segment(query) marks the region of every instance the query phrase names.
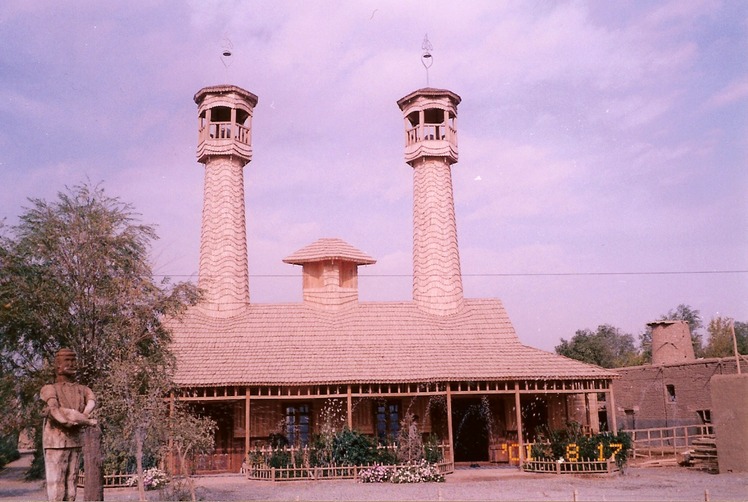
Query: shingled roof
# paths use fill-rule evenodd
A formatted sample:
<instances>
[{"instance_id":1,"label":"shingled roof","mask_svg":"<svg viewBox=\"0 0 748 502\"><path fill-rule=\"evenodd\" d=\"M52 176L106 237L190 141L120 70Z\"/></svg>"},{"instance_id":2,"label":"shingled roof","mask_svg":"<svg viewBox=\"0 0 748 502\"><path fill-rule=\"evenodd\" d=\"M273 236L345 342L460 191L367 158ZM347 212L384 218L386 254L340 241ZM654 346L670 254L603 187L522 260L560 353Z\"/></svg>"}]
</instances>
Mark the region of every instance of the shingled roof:
<instances>
[{"instance_id":1,"label":"shingled roof","mask_svg":"<svg viewBox=\"0 0 748 502\"><path fill-rule=\"evenodd\" d=\"M314 262L327 259L334 259L353 262L359 265L367 265L376 263L375 259L339 238L321 238L313 243L293 253L282 261L286 263L300 265L305 263Z\"/></svg>"},{"instance_id":2,"label":"shingled roof","mask_svg":"<svg viewBox=\"0 0 748 502\"><path fill-rule=\"evenodd\" d=\"M191 309L181 321L170 321L174 334L174 349L178 364L175 382L183 387L197 387L245 385L292 385L469 381L608 379L617 376L614 372L523 345L519 341L503 305L498 299L466 300L458 313L450 316L435 316L424 312L412 302L363 302L343 311L327 311L303 304L250 304L242 314L228 318L211 317L199 308Z\"/></svg>"}]
</instances>

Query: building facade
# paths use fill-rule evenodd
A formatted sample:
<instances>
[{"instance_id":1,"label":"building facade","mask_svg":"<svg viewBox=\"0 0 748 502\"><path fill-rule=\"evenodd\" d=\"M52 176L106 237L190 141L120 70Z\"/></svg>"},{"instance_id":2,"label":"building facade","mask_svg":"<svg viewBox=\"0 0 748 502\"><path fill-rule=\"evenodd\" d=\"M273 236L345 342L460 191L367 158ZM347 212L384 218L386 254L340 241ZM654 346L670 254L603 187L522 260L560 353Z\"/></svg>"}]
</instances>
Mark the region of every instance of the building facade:
<instances>
[{"instance_id":1,"label":"building facade","mask_svg":"<svg viewBox=\"0 0 748 502\"><path fill-rule=\"evenodd\" d=\"M652 364L615 369L622 376L612 384L617 402L616 412L618 425L627 430L702 425L712 425L711 380L715 375L729 375L738 373L737 362L735 357L695 359L689 326L684 320L660 320L648 324L652 330ZM741 370L746 373L748 365L742 357Z\"/></svg>"},{"instance_id":2,"label":"building facade","mask_svg":"<svg viewBox=\"0 0 748 502\"><path fill-rule=\"evenodd\" d=\"M448 90L425 88L412 92L397 102L404 119L405 161L413 170L413 301L360 302L358 298L358 267L375 265L375 259L338 238L323 238L289 255L282 261L302 268L303 302L287 304L258 304L250 302L244 213L243 168L252 160L251 119L258 97L236 86L205 87L195 95L199 120L198 160L205 168L205 195L202 225L199 286L207 290L206 300L179 320L171 321L177 365L178 399L189 402L218 421L217 447L245 453L257 445L265 445L280 434L290 443L304 444L333 416L341 424L386 442L394 438L406 413L412 415L424 435L433 434L448 446L453 461L507 461L525 456L523 445L545 427L561 428L573 420L594 430L599 428L597 396L602 393L612 409L616 406L611 385L616 373L521 344L501 300L464 298L450 168L458 161L457 108L462 98ZM610 417L611 428L615 428L615 414Z\"/></svg>"}]
</instances>

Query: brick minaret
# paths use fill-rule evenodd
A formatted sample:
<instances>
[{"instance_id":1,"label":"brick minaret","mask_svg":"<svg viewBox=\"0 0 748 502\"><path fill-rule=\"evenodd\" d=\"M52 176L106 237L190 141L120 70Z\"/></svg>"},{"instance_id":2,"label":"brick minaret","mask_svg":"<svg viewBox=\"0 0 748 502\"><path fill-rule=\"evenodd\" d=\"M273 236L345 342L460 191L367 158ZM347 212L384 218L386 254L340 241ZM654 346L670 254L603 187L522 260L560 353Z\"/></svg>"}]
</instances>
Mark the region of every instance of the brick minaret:
<instances>
[{"instance_id":1,"label":"brick minaret","mask_svg":"<svg viewBox=\"0 0 748 502\"><path fill-rule=\"evenodd\" d=\"M251 134L251 118L258 99L254 94L235 86L208 86L196 93L194 100L198 106L199 130L197 160L205 166L205 176L198 286L206 291L203 307L214 311L229 312L249 304L249 284L245 219L243 168L252 159Z\"/></svg>"},{"instance_id":2,"label":"brick minaret","mask_svg":"<svg viewBox=\"0 0 748 502\"><path fill-rule=\"evenodd\" d=\"M431 88L424 88L408 94L397 102L405 118L405 160L414 170L414 188L413 299L422 309L437 315L448 315L458 311L462 303L463 293L450 166L458 161L456 114L461 98L451 91Z\"/></svg>"}]
</instances>

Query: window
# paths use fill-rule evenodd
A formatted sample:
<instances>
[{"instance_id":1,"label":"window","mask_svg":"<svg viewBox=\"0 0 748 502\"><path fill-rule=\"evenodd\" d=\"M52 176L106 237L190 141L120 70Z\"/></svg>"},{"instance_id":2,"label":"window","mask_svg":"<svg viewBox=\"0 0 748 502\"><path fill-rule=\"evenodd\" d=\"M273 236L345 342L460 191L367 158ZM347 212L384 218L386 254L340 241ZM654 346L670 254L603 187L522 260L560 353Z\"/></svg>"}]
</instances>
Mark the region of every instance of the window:
<instances>
[{"instance_id":1,"label":"window","mask_svg":"<svg viewBox=\"0 0 748 502\"><path fill-rule=\"evenodd\" d=\"M668 384L667 386L666 384L668 402L676 402L676 394L674 385L670 384Z\"/></svg>"},{"instance_id":2,"label":"window","mask_svg":"<svg viewBox=\"0 0 748 502\"><path fill-rule=\"evenodd\" d=\"M703 410L698 410L697 413L699 416L703 424L711 424L711 410L707 409Z\"/></svg>"},{"instance_id":3,"label":"window","mask_svg":"<svg viewBox=\"0 0 748 502\"><path fill-rule=\"evenodd\" d=\"M285 407L285 431L289 444L294 445L299 445L306 446L309 442L311 430L310 412L310 408L309 404L292 404Z\"/></svg>"},{"instance_id":4,"label":"window","mask_svg":"<svg viewBox=\"0 0 748 502\"><path fill-rule=\"evenodd\" d=\"M393 442L397 437L399 433L400 425L399 417L400 413L400 403L389 401L379 401L376 407L376 428L377 438L381 443Z\"/></svg>"}]
</instances>

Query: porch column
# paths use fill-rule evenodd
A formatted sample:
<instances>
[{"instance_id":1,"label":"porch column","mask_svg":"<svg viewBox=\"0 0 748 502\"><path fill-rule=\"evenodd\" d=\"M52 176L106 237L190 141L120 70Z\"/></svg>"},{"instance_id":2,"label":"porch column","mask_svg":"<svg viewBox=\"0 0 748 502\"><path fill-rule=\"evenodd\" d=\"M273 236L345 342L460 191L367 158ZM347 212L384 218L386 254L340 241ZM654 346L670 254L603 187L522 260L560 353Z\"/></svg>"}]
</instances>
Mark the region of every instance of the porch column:
<instances>
[{"instance_id":1,"label":"porch column","mask_svg":"<svg viewBox=\"0 0 748 502\"><path fill-rule=\"evenodd\" d=\"M353 430L352 409L352 394L351 385L347 385L347 422L349 430Z\"/></svg>"},{"instance_id":2,"label":"porch column","mask_svg":"<svg viewBox=\"0 0 748 502\"><path fill-rule=\"evenodd\" d=\"M453 433L452 412L451 389L451 384L447 381L446 388L446 393L447 415L448 438L450 449L450 462L454 465L454 452Z\"/></svg>"},{"instance_id":3,"label":"porch column","mask_svg":"<svg viewBox=\"0 0 748 502\"><path fill-rule=\"evenodd\" d=\"M519 382L515 382L515 401L516 415L517 427L518 443L519 453L520 469L525 459L523 432L522 427L521 404Z\"/></svg>"},{"instance_id":4,"label":"porch column","mask_svg":"<svg viewBox=\"0 0 748 502\"><path fill-rule=\"evenodd\" d=\"M608 395L606 401L609 407L609 411L608 412L610 416L611 430L612 434L617 434L618 431L616 413L616 408L613 390L612 381L607 392Z\"/></svg>"},{"instance_id":5,"label":"porch column","mask_svg":"<svg viewBox=\"0 0 748 502\"><path fill-rule=\"evenodd\" d=\"M244 425L245 433L245 457L249 454L251 443L250 439L251 435L250 426L250 389L248 386L245 390L245 421Z\"/></svg>"},{"instance_id":6,"label":"porch column","mask_svg":"<svg viewBox=\"0 0 748 502\"><path fill-rule=\"evenodd\" d=\"M169 453L168 458L168 469L170 474L173 475L175 474L174 455L173 436L170 432L168 440L168 449ZM175 397L174 392L171 391L169 401L169 418L170 422L173 420L175 408Z\"/></svg>"},{"instance_id":7,"label":"porch column","mask_svg":"<svg viewBox=\"0 0 748 502\"><path fill-rule=\"evenodd\" d=\"M591 413L590 404L589 393L585 391L584 396L585 416L586 424L589 428L591 431L592 427Z\"/></svg>"}]
</instances>

